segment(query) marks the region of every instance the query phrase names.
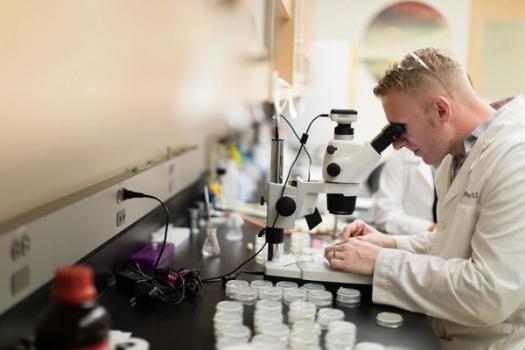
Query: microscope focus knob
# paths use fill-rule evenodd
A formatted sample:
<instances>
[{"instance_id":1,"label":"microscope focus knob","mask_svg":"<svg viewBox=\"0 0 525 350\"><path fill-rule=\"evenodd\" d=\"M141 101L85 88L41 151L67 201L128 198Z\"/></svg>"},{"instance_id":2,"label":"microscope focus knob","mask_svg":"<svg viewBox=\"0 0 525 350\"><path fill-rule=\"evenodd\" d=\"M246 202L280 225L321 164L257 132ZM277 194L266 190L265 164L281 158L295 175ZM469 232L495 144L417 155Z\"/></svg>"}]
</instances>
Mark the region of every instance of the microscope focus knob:
<instances>
[{"instance_id":1,"label":"microscope focus knob","mask_svg":"<svg viewBox=\"0 0 525 350\"><path fill-rule=\"evenodd\" d=\"M328 154L332 154L335 153L335 152L338 148L332 145L328 145L326 151Z\"/></svg>"},{"instance_id":2,"label":"microscope focus knob","mask_svg":"<svg viewBox=\"0 0 525 350\"><path fill-rule=\"evenodd\" d=\"M326 172L327 170L328 175L332 176L330 177L335 177L339 175L341 171L341 168L339 164L335 163L330 163L327 167Z\"/></svg>"},{"instance_id":3,"label":"microscope focus knob","mask_svg":"<svg viewBox=\"0 0 525 350\"><path fill-rule=\"evenodd\" d=\"M276 209L280 216L281 215L287 217L291 215L295 212L296 208L296 204L294 200L292 198L288 197L281 197L276 203Z\"/></svg>"}]
</instances>

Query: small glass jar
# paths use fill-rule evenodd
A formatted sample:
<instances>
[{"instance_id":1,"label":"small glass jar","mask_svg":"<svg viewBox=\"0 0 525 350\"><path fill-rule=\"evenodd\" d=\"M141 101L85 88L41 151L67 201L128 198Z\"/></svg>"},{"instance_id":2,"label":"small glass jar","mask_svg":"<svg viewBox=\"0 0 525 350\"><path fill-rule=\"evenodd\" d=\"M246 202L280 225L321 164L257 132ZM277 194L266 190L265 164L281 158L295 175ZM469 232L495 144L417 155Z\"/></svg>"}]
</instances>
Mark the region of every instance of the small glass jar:
<instances>
[{"instance_id":1,"label":"small glass jar","mask_svg":"<svg viewBox=\"0 0 525 350\"><path fill-rule=\"evenodd\" d=\"M344 313L342 310L330 308L323 308L319 310L317 319L322 329L327 329L329 323L335 321L339 321L344 320Z\"/></svg>"},{"instance_id":2,"label":"small glass jar","mask_svg":"<svg viewBox=\"0 0 525 350\"><path fill-rule=\"evenodd\" d=\"M239 287L245 287L249 286L249 285L248 281L240 280L231 280L226 283L226 291L225 289L226 296L233 299L236 291Z\"/></svg>"},{"instance_id":3,"label":"small glass jar","mask_svg":"<svg viewBox=\"0 0 525 350\"><path fill-rule=\"evenodd\" d=\"M316 305L317 308L331 307L332 306L332 302L333 296L331 292L324 290L312 290L308 295L307 300L311 302Z\"/></svg>"},{"instance_id":4,"label":"small glass jar","mask_svg":"<svg viewBox=\"0 0 525 350\"><path fill-rule=\"evenodd\" d=\"M259 290L259 299L262 300L269 300L282 301L282 295L283 293L281 288L275 287L264 287Z\"/></svg>"},{"instance_id":5,"label":"small glass jar","mask_svg":"<svg viewBox=\"0 0 525 350\"><path fill-rule=\"evenodd\" d=\"M345 307L355 307L359 305L360 303L361 297L361 293L359 290L350 288L346 288L340 287L337 291L336 303L338 306Z\"/></svg>"},{"instance_id":6,"label":"small glass jar","mask_svg":"<svg viewBox=\"0 0 525 350\"><path fill-rule=\"evenodd\" d=\"M307 299L307 293L305 289L301 288L287 288L289 289L284 289L283 302L285 305L289 305L291 303L295 301L306 301Z\"/></svg>"},{"instance_id":7,"label":"small glass jar","mask_svg":"<svg viewBox=\"0 0 525 350\"><path fill-rule=\"evenodd\" d=\"M319 336L321 335L321 328L319 324L313 321L307 320L299 320L294 323L293 324L293 330L299 332L309 333L316 334Z\"/></svg>"},{"instance_id":8,"label":"small glass jar","mask_svg":"<svg viewBox=\"0 0 525 350\"><path fill-rule=\"evenodd\" d=\"M304 349L311 349L314 347L319 346L319 335L315 333L311 333L306 331L298 331L294 329L290 334L290 341L289 341L291 349L303 350Z\"/></svg>"},{"instance_id":9,"label":"small glass jar","mask_svg":"<svg viewBox=\"0 0 525 350\"><path fill-rule=\"evenodd\" d=\"M280 323L267 323L263 325L262 325L260 329L261 330L261 334L267 334L272 336L280 343L286 345L288 344L288 340L290 332L290 330L288 326L284 324Z\"/></svg>"},{"instance_id":10,"label":"small glass jar","mask_svg":"<svg viewBox=\"0 0 525 350\"><path fill-rule=\"evenodd\" d=\"M243 286L245 287L240 287L236 289L234 293L233 298L239 302L246 305L254 305L257 299L257 290L254 288L250 286Z\"/></svg>"},{"instance_id":11,"label":"small glass jar","mask_svg":"<svg viewBox=\"0 0 525 350\"><path fill-rule=\"evenodd\" d=\"M267 310L282 313L282 309L283 307L281 302L273 300L259 300L255 305L255 310L256 312L260 310Z\"/></svg>"},{"instance_id":12,"label":"small glass jar","mask_svg":"<svg viewBox=\"0 0 525 350\"><path fill-rule=\"evenodd\" d=\"M220 301L216 306L216 312L218 313L222 312L229 313L238 313L242 315L243 313L243 306L240 302L234 301L224 300L226 301Z\"/></svg>"}]
</instances>

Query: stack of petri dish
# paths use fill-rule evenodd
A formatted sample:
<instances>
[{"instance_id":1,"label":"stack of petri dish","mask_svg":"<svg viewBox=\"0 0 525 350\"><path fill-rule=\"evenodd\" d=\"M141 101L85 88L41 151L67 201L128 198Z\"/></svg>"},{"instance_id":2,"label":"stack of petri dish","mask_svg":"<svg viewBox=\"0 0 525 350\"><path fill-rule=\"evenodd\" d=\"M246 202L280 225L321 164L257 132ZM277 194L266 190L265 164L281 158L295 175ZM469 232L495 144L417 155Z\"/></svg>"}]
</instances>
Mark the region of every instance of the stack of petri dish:
<instances>
[{"instance_id":1,"label":"stack of petri dish","mask_svg":"<svg viewBox=\"0 0 525 350\"><path fill-rule=\"evenodd\" d=\"M299 320L294 323L293 324L293 331L295 331L303 333L311 333L316 335L319 336L321 335L321 328L319 324L317 322L308 320Z\"/></svg>"},{"instance_id":2,"label":"stack of petri dish","mask_svg":"<svg viewBox=\"0 0 525 350\"><path fill-rule=\"evenodd\" d=\"M263 327L268 324L283 324L283 314L281 310L264 309L260 308L256 308L254 315L254 328L256 333L261 333Z\"/></svg>"},{"instance_id":3,"label":"stack of petri dish","mask_svg":"<svg viewBox=\"0 0 525 350\"><path fill-rule=\"evenodd\" d=\"M282 289L284 293L284 290L294 288L298 288L298 284L296 282L288 281L280 281L275 284L275 287Z\"/></svg>"},{"instance_id":4,"label":"stack of petri dish","mask_svg":"<svg viewBox=\"0 0 525 350\"><path fill-rule=\"evenodd\" d=\"M322 329L327 329L329 324L334 321L340 321L344 320L344 313L342 310L331 308L323 308L319 310L317 320Z\"/></svg>"},{"instance_id":5,"label":"stack of petri dish","mask_svg":"<svg viewBox=\"0 0 525 350\"><path fill-rule=\"evenodd\" d=\"M289 305L291 303L295 301L306 301L307 299L307 292L305 289L301 288L287 288L289 289L284 289L283 302L285 305Z\"/></svg>"},{"instance_id":6,"label":"stack of petri dish","mask_svg":"<svg viewBox=\"0 0 525 350\"><path fill-rule=\"evenodd\" d=\"M288 320L288 324L292 325L296 322L300 320L315 321L316 313L316 307L313 303L306 301L294 301L289 305Z\"/></svg>"},{"instance_id":7,"label":"stack of petri dish","mask_svg":"<svg viewBox=\"0 0 525 350\"><path fill-rule=\"evenodd\" d=\"M360 303L361 297L361 293L359 290L350 288L346 288L340 287L337 291L336 303L338 306L345 307L355 307L359 305Z\"/></svg>"},{"instance_id":8,"label":"stack of petri dish","mask_svg":"<svg viewBox=\"0 0 525 350\"><path fill-rule=\"evenodd\" d=\"M245 287L240 287L236 289L233 295L233 298L243 304L248 305L252 305L256 303L257 299L257 292L256 288L249 286L243 286Z\"/></svg>"},{"instance_id":9,"label":"stack of petri dish","mask_svg":"<svg viewBox=\"0 0 525 350\"><path fill-rule=\"evenodd\" d=\"M255 288L257 291L257 296L259 296L259 290L265 287L269 287L273 286L273 283L271 281L265 280L253 280L252 282L251 280L250 286Z\"/></svg>"},{"instance_id":10,"label":"stack of petri dish","mask_svg":"<svg viewBox=\"0 0 525 350\"><path fill-rule=\"evenodd\" d=\"M328 331L325 337L325 347L327 350L344 349L348 349L350 350L354 348L356 337L356 327L354 323L343 321L333 321L328 324Z\"/></svg>"},{"instance_id":11,"label":"stack of petri dish","mask_svg":"<svg viewBox=\"0 0 525 350\"><path fill-rule=\"evenodd\" d=\"M231 280L226 283L226 287L225 292L227 297L233 299L235 294L236 290L241 287L248 287L249 285L250 284L246 281L242 280Z\"/></svg>"},{"instance_id":12,"label":"stack of petri dish","mask_svg":"<svg viewBox=\"0 0 525 350\"><path fill-rule=\"evenodd\" d=\"M250 328L241 324L242 325L232 325L224 327L221 331L221 335L217 339L217 349L224 349L230 346L238 344L247 344L249 341L251 336L251 332Z\"/></svg>"},{"instance_id":13,"label":"stack of petri dish","mask_svg":"<svg viewBox=\"0 0 525 350\"><path fill-rule=\"evenodd\" d=\"M259 310L268 310L282 313L282 311L283 307L281 302L272 300L260 300L256 303L255 308L255 313Z\"/></svg>"},{"instance_id":14,"label":"stack of petri dish","mask_svg":"<svg viewBox=\"0 0 525 350\"><path fill-rule=\"evenodd\" d=\"M286 347L288 345L288 341L290 332L288 325L281 323L265 323L260 327L261 332L259 333L269 335L273 337L275 342L277 342L282 345Z\"/></svg>"},{"instance_id":15,"label":"stack of petri dish","mask_svg":"<svg viewBox=\"0 0 525 350\"><path fill-rule=\"evenodd\" d=\"M308 295L307 300L313 303L318 308L320 308L331 307L332 305L333 296L331 292L324 290L313 290L308 293Z\"/></svg>"},{"instance_id":16,"label":"stack of petri dish","mask_svg":"<svg viewBox=\"0 0 525 350\"><path fill-rule=\"evenodd\" d=\"M259 290L259 299L262 300L273 300L281 302L283 293L281 288L270 286L268 287L264 287Z\"/></svg>"},{"instance_id":17,"label":"stack of petri dish","mask_svg":"<svg viewBox=\"0 0 525 350\"><path fill-rule=\"evenodd\" d=\"M216 312L214 318L214 328L216 339L222 337L224 329L230 326L242 326L243 317L241 313L236 313Z\"/></svg>"},{"instance_id":18,"label":"stack of petri dish","mask_svg":"<svg viewBox=\"0 0 525 350\"><path fill-rule=\"evenodd\" d=\"M295 255L301 255L303 251L304 248L309 248L311 243L311 238L309 233L303 232L293 232L291 236L290 247L290 254Z\"/></svg>"},{"instance_id":19,"label":"stack of petri dish","mask_svg":"<svg viewBox=\"0 0 525 350\"><path fill-rule=\"evenodd\" d=\"M270 335L266 334L256 334L252 339L251 344L253 344L255 349L282 350L283 350L287 349L286 345L283 345L275 341L274 337Z\"/></svg>"},{"instance_id":20,"label":"stack of petri dish","mask_svg":"<svg viewBox=\"0 0 525 350\"><path fill-rule=\"evenodd\" d=\"M325 290L325 286L323 284L317 283L306 283L301 287L307 290L307 294L311 293L310 292L310 291L317 290Z\"/></svg>"},{"instance_id":21,"label":"stack of petri dish","mask_svg":"<svg viewBox=\"0 0 525 350\"><path fill-rule=\"evenodd\" d=\"M267 246L265 246L260 253L256 255L255 260L257 264L263 264L267 261L267 257L268 253L267 250ZM266 242L266 238L264 236L262 237L258 237L260 236L256 235L255 242L255 252L258 252L263 246Z\"/></svg>"},{"instance_id":22,"label":"stack of petri dish","mask_svg":"<svg viewBox=\"0 0 525 350\"><path fill-rule=\"evenodd\" d=\"M243 306L240 302L234 301L224 300L226 301L220 301L216 306L216 313L222 313L220 312L229 313L237 313L241 315L242 317L243 313Z\"/></svg>"}]
</instances>

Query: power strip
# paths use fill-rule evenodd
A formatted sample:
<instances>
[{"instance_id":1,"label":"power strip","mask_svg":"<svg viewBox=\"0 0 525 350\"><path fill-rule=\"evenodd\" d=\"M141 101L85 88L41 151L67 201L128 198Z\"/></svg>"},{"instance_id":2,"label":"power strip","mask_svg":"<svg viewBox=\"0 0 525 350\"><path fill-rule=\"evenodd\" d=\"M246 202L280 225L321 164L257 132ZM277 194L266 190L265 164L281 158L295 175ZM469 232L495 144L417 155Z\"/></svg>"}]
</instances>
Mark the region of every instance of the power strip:
<instances>
[{"instance_id":1,"label":"power strip","mask_svg":"<svg viewBox=\"0 0 525 350\"><path fill-rule=\"evenodd\" d=\"M0 256L0 315L34 291L52 279L55 271L58 267L72 265L110 239L131 225L158 206L158 202L146 200L131 200L120 202L116 198L119 189L123 188L151 194L163 200L167 200L197 181L206 170L204 147L199 147L187 151L116 183L104 183L75 195L76 200L28 221L14 228L0 234L0 246L3 252ZM56 203L49 206L57 207Z\"/></svg>"}]
</instances>

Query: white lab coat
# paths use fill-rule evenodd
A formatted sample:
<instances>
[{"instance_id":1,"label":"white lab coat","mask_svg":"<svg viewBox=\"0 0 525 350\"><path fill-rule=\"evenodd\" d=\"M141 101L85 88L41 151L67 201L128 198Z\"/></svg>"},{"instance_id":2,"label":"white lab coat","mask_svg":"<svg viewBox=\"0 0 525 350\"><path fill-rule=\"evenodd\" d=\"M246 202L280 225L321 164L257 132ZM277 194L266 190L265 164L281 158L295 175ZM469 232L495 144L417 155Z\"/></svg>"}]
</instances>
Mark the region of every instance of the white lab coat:
<instances>
[{"instance_id":1,"label":"white lab coat","mask_svg":"<svg viewBox=\"0 0 525 350\"><path fill-rule=\"evenodd\" d=\"M438 228L434 233L428 232L414 236L396 236L397 249L382 249L377 257L373 279L373 301L427 314L432 317L432 326L444 349L521 349L525 349L525 96L519 96L503 107L502 113L476 143L453 182L449 184L452 159L448 155L443 161L437 173L436 182L438 197Z\"/></svg>"},{"instance_id":2,"label":"white lab coat","mask_svg":"<svg viewBox=\"0 0 525 350\"><path fill-rule=\"evenodd\" d=\"M393 234L414 235L425 231L433 224L432 209L434 197L434 183L431 167L423 162L421 158L415 156L410 150L404 148L391 154L386 160L380 175L378 191L374 195L374 223L382 230Z\"/></svg>"}]
</instances>

